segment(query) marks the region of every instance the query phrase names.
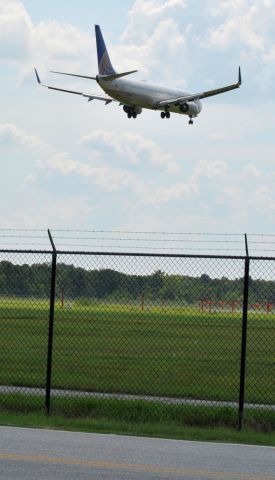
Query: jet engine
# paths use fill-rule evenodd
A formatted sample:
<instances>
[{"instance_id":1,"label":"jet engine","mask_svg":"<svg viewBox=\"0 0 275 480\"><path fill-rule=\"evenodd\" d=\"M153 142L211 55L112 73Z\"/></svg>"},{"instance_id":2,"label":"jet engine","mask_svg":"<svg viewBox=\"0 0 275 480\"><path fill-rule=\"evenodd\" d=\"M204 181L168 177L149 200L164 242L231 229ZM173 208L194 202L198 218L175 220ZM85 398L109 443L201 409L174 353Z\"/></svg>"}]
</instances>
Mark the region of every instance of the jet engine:
<instances>
[{"instance_id":1,"label":"jet engine","mask_svg":"<svg viewBox=\"0 0 275 480\"><path fill-rule=\"evenodd\" d=\"M200 112L198 104L194 102L186 102L179 105L179 108L181 112L187 114L187 113L191 116L195 116L199 114Z\"/></svg>"}]
</instances>

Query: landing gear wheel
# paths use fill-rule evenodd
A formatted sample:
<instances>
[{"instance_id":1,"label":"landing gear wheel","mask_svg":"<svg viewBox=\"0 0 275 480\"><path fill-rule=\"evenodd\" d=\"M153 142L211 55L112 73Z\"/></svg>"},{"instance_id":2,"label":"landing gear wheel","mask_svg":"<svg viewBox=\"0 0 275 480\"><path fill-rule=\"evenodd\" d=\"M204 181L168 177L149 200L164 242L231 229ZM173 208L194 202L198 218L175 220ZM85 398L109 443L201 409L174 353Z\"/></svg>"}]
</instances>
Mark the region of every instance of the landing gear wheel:
<instances>
[{"instance_id":1,"label":"landing gear wheel","mask_svg":"<svg viewBox=\"0 0 275 480\"><path fill-rule=\"evenodd\" d=\"M132 116L135 120L137 118L137 114L135 111L132 115Z\"/></svg>"},{"instance_id":2,"label":"landing gear wheel","mask_svg":"<svg viewBox=\"0 0 275 480\"><path fill-rule=\"evenodd\" d=\"M161 112L161 118L164 119L166 117L166 113L165 112Z\"/></svg>"},{"instance_id":3,"label":"landing gear wheel","mask_svg":"<svg viewBox=\"0 0 275 480\"><path fill-rule=\"evenodd\" d=\"M128 112L127 117L130 119L132 117L132 113L130 112Z\"/></svg>"},{"instance_id":4,"label":"landing gear wheel","mask_svg":"<svg viewBox=\"0 0 275 480\"><path fill-rule=\"evenodd\" d=\"M169 119L170 117L170 112L167 111L166 114L166 118Z\"/></svg>"},{"instance_id":5,"label":"landing gear wheel","mask_svg":"<svg viewBox=\"0 0 275 480\"><path fill-rule=\"evenodd\" d=\"M193 120L191 118L189 121L189 125L193 125Z\"/></svg>"}]
</instances>

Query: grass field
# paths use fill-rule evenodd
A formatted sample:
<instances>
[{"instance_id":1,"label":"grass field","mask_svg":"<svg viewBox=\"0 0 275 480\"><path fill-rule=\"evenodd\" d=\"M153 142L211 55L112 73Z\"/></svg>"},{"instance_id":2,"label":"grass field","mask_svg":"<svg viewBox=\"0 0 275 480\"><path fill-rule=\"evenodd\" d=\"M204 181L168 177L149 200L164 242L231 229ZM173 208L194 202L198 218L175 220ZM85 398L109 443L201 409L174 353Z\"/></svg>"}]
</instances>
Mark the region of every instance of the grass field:
<instances>
[{"instance_id":1,"label":"grass field","mask_svg":"<svg viewBox=\"0 0 275 480\"><path fill-rule=\"evenodd\" d=\"M275 436L274 429L256 429L249 426L240 432L231 426L191 426L173 421L152 421L142 422L138 419L135 421L125 421L111 418L96 418L92 416L73 418L67 416L57 415L48 416L42 413L26 413L20 414L2 410L0 413L0 424L7 426L26 427L74 431L81 432L109 433L119 435L127 435L165 438L200 441L224 442L275 446Z\"/></svg>"},{"instance_id":2,"label":"grass field","mask_svg":"<svg viewBox=\"0 0 275 480\"><path fill-rule=\"evenodd\" d=\"M55 320L52 387L59 388L104 392L129 393L145 395L161 395L173 397L238 401L239 383L241 332L241 313L206 313L194 308L172 308L152 307L142 312L139 306L96 303L85 306L76 301L71 308L62 308L57 304ZM0 299L0 385L44 386L46 376L48 317L49 306L48 301L36 300ZM275 403L275 316L252 313L249 317L248 328L246 402Z\"/></svg>"},{"instance_id":3,"label":"grass field","mask_svg":"<svg viewBox=\"0 0 275 480\"><path fill-rule=\"evenodd\" d=\"M0 394L0 425L19 425L45 426L73 428L89 431L95 431L99 428L114 433L146 434L184 438L187 428L189 432L185 438L191 438L196 429L200 429L200 436L196 439L215 439L215 430L221 430L225 429L217 439L226 441L229 428L234 434L235 441L242 441L242 434L236 431L238 423L238 413L236 407L213 407L205 405L199 405L194 408L192 405L180 405L156 403L139 400L128 400L85 398L75 398L69 397L66 402L62 397L53 399L50 417L45 413L43 396L28 396L20 393L12 394ZM275 412L268 410L263 411L247 408L245 416L245 430L251 434L246 440L250 442L267 444L268 439L266 435L270 435L269 443L275 445ZM259 434L264 434L261 443Z\"/></svg>"}]
</instances>

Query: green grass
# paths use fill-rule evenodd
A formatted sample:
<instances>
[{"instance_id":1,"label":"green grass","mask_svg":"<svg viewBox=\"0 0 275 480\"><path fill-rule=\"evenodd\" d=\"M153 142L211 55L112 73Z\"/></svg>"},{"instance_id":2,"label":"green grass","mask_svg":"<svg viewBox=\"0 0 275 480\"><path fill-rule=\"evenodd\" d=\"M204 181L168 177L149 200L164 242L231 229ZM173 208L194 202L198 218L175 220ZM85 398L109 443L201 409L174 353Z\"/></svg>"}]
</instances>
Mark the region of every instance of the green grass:
<instances>
[{"instance_id":1,"label":"green grass","mask_svg":"<svg viewBox=\"0 0 275 480\"><path fill-rule=\"evenodd\" d=\"M18 415L4 412L0 412L0 424L4 426L11 426L37 428L53 429L83 432L142 436L158 438L166 438L182 440L204 441L237 443L258 445L275 446L275 433L256 433L250 429L246 429L240 433L233 429L221 427L212 428L186 427L181 427L175 424L155 423L128 423L105 419L95 419L85 418L69 419L65 417L56 416L48 417L42 414L24 414Z\"/></svg>"},{"instance_id":2,"label":"green grass","mask_svg":"<svg viewBox=\"0 0 275 480\"><path fill-rule=\"evenodd\" d=\"M57 388L74 389L103 392L116 392L146 395L159 395L212 400L238 401L241 336L241 313L203 313L194 308L162 307L151 308L142 312L139 306L100 303L82 304L78 301L69 309L62 309L57 305L55 318L52 387ZM44 386L46 374L48 318L49 304L43 300L0 299L0 385ZM249 315L247 357L246 402L275 403L275 315Z\"/></svg>"},{"instance_id":3,"label":"green grass","mask_svg":"<svg viewBox=\"0 0 275 480\"><path fill-rule=\"evenodd\" d=\"M167 409L160 414L160 418L156 418L156 413L153 408L141 402L137 405L127 402L120 408L111 401L90 402L80 405L73 401L69 412L64 413L62 403L58 402L55 406L55 412L49 417L44 413L38 401L34 402L17 395L17 405L14 397L9 407L5 408L0 395L0 425L58 429L85 432L112 433L116 434L146 436L165 438L183 439L205 441L228 442L275 446L275 435L274 430L275 418L270 417L268 425L259 423L255 417L253 423L250 418L245 429L239 433L233 425L235 412L221 408L210 414L202 408L199 414L196 408L191 416L191 411L183 411L183 409ZM16 414L13 407L17 407Z\"/></svg>"}]
</instances>

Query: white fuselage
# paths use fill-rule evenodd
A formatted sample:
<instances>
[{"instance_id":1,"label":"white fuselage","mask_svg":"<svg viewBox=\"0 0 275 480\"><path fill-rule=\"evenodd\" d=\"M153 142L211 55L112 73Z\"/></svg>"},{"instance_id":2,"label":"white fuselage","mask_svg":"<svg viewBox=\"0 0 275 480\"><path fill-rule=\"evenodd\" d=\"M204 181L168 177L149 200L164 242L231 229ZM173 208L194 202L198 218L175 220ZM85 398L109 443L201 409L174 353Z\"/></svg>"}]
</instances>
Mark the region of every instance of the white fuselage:
<instances>
[{"instance_id":1,"label":"white fuselage","mask_svg":"<svg viewBox=\"0 0 275 480\"><path fill-rule=\"evenodd\" d=\"M137 81L122 79L107 81L99 77L98 76L97 81L101 88L111 97L126 105L143 108L157 110L155 109L165 110L165 107L162 108L157 106L158 102L166 101L170 99L174 99L180 97L191 94L180 89L162 87L156 84L152 84L145 81ZM169 107L170 111L175 113L184 114L180 109L180 106L173 106ZM201 112L202 108L201 101L197 100L192 103L196 104L197 114ZM186 115L190 115L189 113L185 113Z\"/></svg>"}]
</instances>

